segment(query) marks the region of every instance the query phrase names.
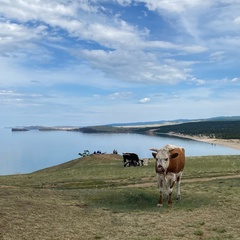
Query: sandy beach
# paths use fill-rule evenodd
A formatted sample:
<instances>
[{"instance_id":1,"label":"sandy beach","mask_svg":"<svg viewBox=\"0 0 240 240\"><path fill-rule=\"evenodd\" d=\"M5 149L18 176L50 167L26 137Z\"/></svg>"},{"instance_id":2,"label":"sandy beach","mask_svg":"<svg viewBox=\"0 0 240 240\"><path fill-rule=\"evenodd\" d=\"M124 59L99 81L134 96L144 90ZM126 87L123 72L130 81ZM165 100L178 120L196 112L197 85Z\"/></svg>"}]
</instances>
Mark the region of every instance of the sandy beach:
<instances>
[{"instance_id":1,"label":"sandy beach","mask_svg":"<svg viewBox=\"0 0 240 240\"><path fill-rule=\"evenodd\" d=\"M173 133L169 133L169 135L174 136L185 138L192 139L192 140L205 142L211 144L215 144L231 148L235 149L240 150L240 139L221 139L209 138L205 136L193 136L181 134Z\"/></svg>"}]
</instances>

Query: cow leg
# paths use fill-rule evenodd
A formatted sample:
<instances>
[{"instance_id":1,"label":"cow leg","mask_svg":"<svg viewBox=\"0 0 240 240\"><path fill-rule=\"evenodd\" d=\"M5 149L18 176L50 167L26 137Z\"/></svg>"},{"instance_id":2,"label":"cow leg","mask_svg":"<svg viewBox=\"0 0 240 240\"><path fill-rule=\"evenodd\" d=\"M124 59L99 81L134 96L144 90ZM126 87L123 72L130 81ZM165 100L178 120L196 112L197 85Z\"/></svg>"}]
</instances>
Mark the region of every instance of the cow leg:
<instances>
[{"instance_id":1,"label":"cow leg","mask_svg":"<svg viewBox=\"0 0 240 240\"><path fill-rule=\"evenodd\" d=\"M173 193L168 194L168 206L171 207L172 205L172 199L171 195Z\"/></svg>"},{"instance_id":2,"label":"cow leg","mask_svg":"<svg viewBox=\"0 0 240 240\"><path fill-rule=\"evenodd\" d=\"M163 206L162 193L160 191L159 200L159 201L157 205L158 207L162 207Z\"/></svg>"},{"instance_id":3,"label":"cow leg","mask_svg":"<svg viewBox=\"0 0 240 240\"><path fill-rule=\"evenodd\" d=\"M167 184L167 192L168 206L172 206L172 194L173 188L175 181L172 179L170 179L168 180L166 186Z\"/></svg>"},{"instance_id":4,"label":"cow leg","mask_svg":"<svg viewBox=\"0 0 240 240\"><path fill-rule=\"evenodd\" d=\"M160 175L161 174L157 174L157 179L159 191L159 200L157 205L158 207L162 207L163 205L162 194L163 196L163 180Z\"/></svg>"},{"instance_id":5,"label":"cow leg","mask_svg":"<svg viewBox=\"0 0 240 240\"><path fill-rule=\"evenodd\" d=\"M182 173L183 172L179 173L179 175L177 177L177 200L180 200L181 198L180 190L180 186Z\"/></svg>"}]
</instances>

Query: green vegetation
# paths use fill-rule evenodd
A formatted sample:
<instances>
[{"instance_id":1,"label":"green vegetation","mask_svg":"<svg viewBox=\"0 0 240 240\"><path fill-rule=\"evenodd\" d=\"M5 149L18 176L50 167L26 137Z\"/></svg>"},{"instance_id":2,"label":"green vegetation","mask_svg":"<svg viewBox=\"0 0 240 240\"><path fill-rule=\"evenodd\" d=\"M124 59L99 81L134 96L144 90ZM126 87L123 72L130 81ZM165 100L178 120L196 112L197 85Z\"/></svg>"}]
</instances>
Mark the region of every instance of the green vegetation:
<instances>
[{"instance_id":1,"label":"green vegetation","mask_svg":"<svg viewBox=\"0 0 240 240\"><path fill-rule=\"evenodd\" d=\"M152 130L154 130L154 134L164 134L172 132L177 133L188 135L208 136L212 138L227 139L240 139L240 120L233 120L223 121L217 120L219 121L206 121L190 122L178 124L167 125L161 126L139 127L123 127L101 126L96 126L80 128L76 131L80 131L86 133L131 133L148 134Z\"/></svg>"},{"instance_id":2,"label":"green vegetation","mask_svg":"<svg viewBox=\"0 0 240 240\"><path fill-rule=\"evenodd\" d=\"M157 239L239 239L240 235L239 223L240 215L239 211L240 181L240 156L188 157L182 181L182 198L181 202L174 201L173 205L170 209L165 203L163 208L156 208L158 193L154 170L154 160L148 166L123 168L122 156L115 154L105 154L103 155L92 155L29 174L0 176L0 239L126 239L150 240ZM172 196L175 197L175 190Z\"/></svg>"},{"instance_id":3,"label":"green vegetation","mask_svg":"<svg viewBox=\"0 0 240 240\"><path fill-rule=\"evenodd\" d=\"M85 133L127 133L132 131L128 128L121 128L110 126L106 125L108 126L93 126L85 127L77 129L77 131L79 131Z\"/></svg>"},{"instance_id":4,"label":"green vegetation","mask_svg":"<svg viewBox=\"0 0 240 240\"><path fill-rule=\"evenodd\" d=\"M186 123L175 125L163 126L158 128L155 132L156 134L163 133L174 132L189 135L203 135L211 137L226 139L240 139L240 121L203 121L199 122L194 122Z\"/></svg>"}]
</instances>

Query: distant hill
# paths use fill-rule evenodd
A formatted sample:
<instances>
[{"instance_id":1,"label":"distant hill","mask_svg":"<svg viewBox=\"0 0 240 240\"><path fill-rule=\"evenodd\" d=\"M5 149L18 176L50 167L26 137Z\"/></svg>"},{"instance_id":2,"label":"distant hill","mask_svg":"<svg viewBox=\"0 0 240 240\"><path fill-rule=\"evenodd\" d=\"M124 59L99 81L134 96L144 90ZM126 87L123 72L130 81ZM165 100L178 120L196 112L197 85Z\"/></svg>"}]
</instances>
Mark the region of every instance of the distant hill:
<instances>
[{"instance_id":1,"label":"distant hill","mask_svg":"<svg viewBox=\"0 0 240 240\"><path fill-rule=\"evenodd\" d=\"M107 124L110 126L116 127L120 127L129 126L129 127L133 126L137 126L154 125L160 125L171 124L187 122L192 121L194 120L184 119L179 119L177 120L172 120L168 121L162 120L156 121L140 122L123 123L117 123Z\"/></svg>"},{"instance_id":2,"label":"distant hill","mask_svg":"<svg viewBox=\"0 0 240 240\"><path fill-rule=\"evenodd\" d=\"M167 120L152 121L144 122L139 122L121 123L117 123L107 124L110 126L120 127L129 126L129 127L133 126L137 126L154 125L165 125L169 124L169 125L173 124L177 124L190 122L209 121L240 121L240 116L220 116L218 117L209 118L203 119L185 119Z\"/></svg>"},{"instance_id":3,"label":"distant hill","mask_svg":"<svg viewBox=\"0 0 240 240\"><path fill-rule=\"evenodd\" d=\"M216 117L205 119L202 120L206 121L240 121L240 116L218 116L220 117Z\"/></svg>"}]
</instances>

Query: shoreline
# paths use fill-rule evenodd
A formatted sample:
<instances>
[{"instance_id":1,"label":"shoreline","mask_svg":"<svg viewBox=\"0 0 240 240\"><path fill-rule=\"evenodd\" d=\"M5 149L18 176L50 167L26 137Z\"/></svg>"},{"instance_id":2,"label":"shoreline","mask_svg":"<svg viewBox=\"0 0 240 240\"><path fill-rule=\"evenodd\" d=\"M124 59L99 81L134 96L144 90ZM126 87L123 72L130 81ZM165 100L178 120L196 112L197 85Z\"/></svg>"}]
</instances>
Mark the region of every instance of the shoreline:
<instances>
[{"instance_id":1,"label":"shoreline","mask_svg":"<svg viewBox=\"0 0 240 240\"><path fill-rule=\"evenodd\" d=\"M222 139L210 138L206 136L194 136L182 134L174 133L169 133L166 135L172 136L189 139L196 141L199 141L211 144L221 145L222 146L232 148L238 150L240 150L240 139Z\"/></svg>"}]
</instances>

